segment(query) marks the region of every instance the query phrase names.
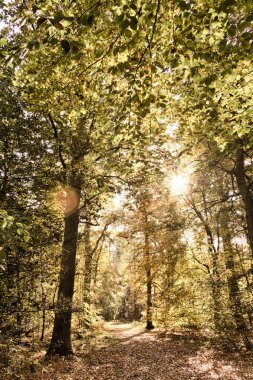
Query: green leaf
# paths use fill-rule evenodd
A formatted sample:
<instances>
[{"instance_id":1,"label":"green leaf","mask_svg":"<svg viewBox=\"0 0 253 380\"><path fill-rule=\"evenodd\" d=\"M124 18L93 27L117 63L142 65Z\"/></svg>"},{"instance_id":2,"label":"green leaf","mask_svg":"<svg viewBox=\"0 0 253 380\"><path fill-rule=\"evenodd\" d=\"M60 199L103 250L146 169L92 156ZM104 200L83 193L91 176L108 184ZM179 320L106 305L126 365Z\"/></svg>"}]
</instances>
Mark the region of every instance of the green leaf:
<instances>
[{"instance_id":1,"label":"green leaf","mask_svg":"<svg viewBox=\"0 0 253 380\"><path fill-rule=\"evenodd\" d=\"M190 8L190 4L188 2L184 1L179 1L179 4L178 5L181 10L186 11L184 10L189 10Z\"/></svg>"},{"instance_id":2,"label":"green leaf","mask_svg":"<svg viewBox=\"0 0 253 380\"><path fill-rule=\"evenodd\" d=\"M54 19L52 19L50 20L52 24L55 28L60 30L64 30L64 26L59 22L55 22L57 21Z\"/></svg>"},{"instance_id":3,"label":"green leaf","mask_svg":"<svg viewBox=\"0 0 253 380\"><path fill-rule=\"evenodd\" d=\"M65 39L61 41L61 46L65 52L67 54L70 50L71 49L70 44L68 40Z\"/></svg>"},{"instance_id":4,"label":"green leaf","mask_svg":"<svg viewBox=\"0 0 253 380\"><path fill-rule=\"evenodd\" d=\"M215 42L215 40L213 36L210 36L209 41L208 41L210 46L213 46Z\"/></svg>"},{"instance_id":5,"label":"green leaf","mask_svg":"<svg viewBox=\"0 0 253 380\"><path fill-rule=\"evenodd\" d=\"M235 26L234 25L230 27L227 32L230 37L234 37L236 34L237 30Z\"/></svg>"},{"instance_id":6,"label":"green leaf","mask_svg":"<svg viewBox=\"0 0 253 380\"><path fill-rule=\"evenodd\" d=\"M125 36L130 39L132 37L132 33L130 29L127 28L124 32Z\"/></svg>"},{"instance_id":7,"label":"green leaf","mask_svg":"<svg viewBox=\"0 0 253 380\"><path fill-rule=\"evenodd\" d=\"M94 17L91 13L91 15L89 15L87 20L88 24L88 26L90 26L91 27L93 23L94 19Z\"/></svg>"},{"instance_id":8,"label":"green leaf","mask_svg":"<svg viewBox=\"0 0 253 380\"><path fill-rule=\"evenodd\" d=\"M7 225L7 220L5 219L2 225L2 229L5 229Z\"/></svg>"},{"instance_id":9,"label":"green leaf","mask_svg":"<svg viewBox=\"0 0 253 380\"><path fill-rule=\"evenodd\" d=\"M39 27L41 25L46 21L47 21L47 18L45 17L40 17L37 21L37 27Z\"/></svg>"},{"instance_id":10,"label":"green leaf","mask_svg":"<svg viewBox=\"0 0 253 380\"><path fill-rule=\"evenodd\" d=\"M84 14L86 15L81 16L78 21L78 23L84 26L88 26L91 27L94 21L94 16L92 14L88 15Z\"/></svg>"},{"instance_id":11,"label":"green leaf","mask_svg":"<svg viewBox=\"0 0 253 380\"><path fill-rule=\"evenodd\" d=\"M226 0L220 5L219 10L220 11L228 12L230 7L236 4L236 0Z\"/></svg>"},{"instance_id":12,"label":"green leaf","mask_svg":"<svg viewBox=\"0 0 253 380\"><path fill-rule=\"evenodd\" d=\"M38 10L40 9L35 5L33 5L32 8L33 13L35 14L37 11Z\"/></svg>"},{"instance_id":13,"label":"green leaf","mask_svg":"<svg viewBox=\"0 0 253 380\"><path fill-rule=\"evenodd\" d=\"M249 15L246 19L246 22L252 22L253 20L253 14Z\"/></svg>"},{"instance_id":14,"label":"green leaf","mask_svg":"<svg viewBox=\"0 0 253 380\"><path fill-rule=\"evenodd\" d=\"M124 13L123 13L119 15L117 19L118 22L121 23L122 23L123 19L124 21L125 15Z\"/></svg>"},{"instance_id":15,"label":"green leaf","mask_svg":"<svg viewBox=\"0 0 253 380\"><path fill-rule=\"evenodd\" d=\"M157 71L157 67L154 65L150 65L151 69L152 74L153 73L156 73Z\"/></svg>"},{"instance_id":16,"label":"green leaf","mask_svg":"<svg viewBox=\"0 0 253 380\"><path fill-rule=\"evenodd\" d=\"M69 26L72 22L72 21L64 19L62 20L61 21L61 25L65 26L64 27L64 28Z\"/></svg>"},{"instance_id":17,"label":"green leaf","mask_svg":"<svg viewBox=\"0 0 253 380\"><path fill-rule=\"evenodd\" d=\"M54 19L56 23L57 23L64 19L64 15L63 15L62 11L58 11L60 12L56 12L54 15Z\"/></svg>"},{"instance_id":18,"label":"green leaf","mask_svg":"<svg viewBox=\"0 0 253 380\"><path fill-rule=\"evenodd\" d=\"M133 2L130 4L130 8L134 10L137 10L137 6L136 6L135 2Z\"/></svg>"},{"instance_id":19,"label":"green leaf","mask_svg":"<svg viewBox=\"0 0 253 380\"><path fill-rule=\"evenodd\" d=\"M136 17L131 17L130 20L130 28L134 30L137 30L138 21Z\"/></svg>"},{"instance_id":20,"label":"green leaf","mask_svg":"<svg viewBox=\"0 0 253 380\"><path fill-rule=\"evenodd\" d=\"M24 236L24 240L25 242L29 242L31 237L30 236L28 233L25 233Z\"/></svg>"},{"instance_id":21,"label":"green leaf","mask_svg":"<svg viewBox=\"0 0 253 380\"><path fill-rule=\"evenodd\" d=\"M6 38L0 38L0 46L2 46L6 44L8 42Z\"/></svg>"},{"instance_id":22,"label":"green leaf","mask_svg":"<svg viewBox=\"0 0 253 380\"><path fill-rule=\"evenodd\" d=\"M84 26L87 26L88 24L88 17L87 15L83 15L78 19L78 23Z\"/></svg>"},{"instance_id":23,"label":"green leaf","mask_svg":"<svg viewBox=\"0 0 253 380\"><path fill-rule=\"evenodd\" d=\"M31 40L33 41L29 41L27 45L27 47L30 51L31 50L35 47L39 47L39 43L38 40Z\"/></svg>"},{"instance_id":24,"label":"green leaf","mask_svg":"<svg viewBox=\"0 0 253 380\"><path fill-rule=\"evenodd\" d=\"M129 24L130 24L128 19L127 19L123 20L123 22L119 25L121 26L121 30L124 30L128 28Z\"/></svg>"},{"instance_id":25,"label":"green leaf","mask_svg":"<svg viewBox=\"0 0 253 380\"><path fill-rule=\"evenodd\" d=\"M94 54L96 58L98 58L102 56L103 54L103 50L101 49L95 49L95 50Z\"/></svg>"}]
</instances>

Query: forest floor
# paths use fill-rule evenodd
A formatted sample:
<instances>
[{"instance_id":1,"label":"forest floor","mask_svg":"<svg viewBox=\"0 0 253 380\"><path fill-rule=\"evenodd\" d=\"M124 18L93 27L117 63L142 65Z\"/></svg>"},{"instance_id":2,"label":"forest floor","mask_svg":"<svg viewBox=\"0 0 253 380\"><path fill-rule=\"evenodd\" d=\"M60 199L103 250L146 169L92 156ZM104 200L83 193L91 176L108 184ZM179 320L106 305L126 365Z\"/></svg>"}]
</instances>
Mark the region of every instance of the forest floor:
<instances>
[{"instance_id":1,"label":"forest floor","mask_svg":"<svg viewBox=\"0 0 253 380\"><path fill-rule=\"evenodd\" d=\"M192 379L211 380L217 379L224 380L244 380L253 379L253 354L245 352L226 352L213 343L207 335L189 330L172 330L156 329L149 332L140 327L129 324L123 324L112 322L104 325L103 329L85 340L75 341L75 347L76 355L70 359L57 358L48 362L43 362L44 351L38 351L29 356L29 362L25 362L14 371L4 374L3 379L46 380L131 380L137 379L148 380L188 380Z\"/></svg>"}]
</instances>

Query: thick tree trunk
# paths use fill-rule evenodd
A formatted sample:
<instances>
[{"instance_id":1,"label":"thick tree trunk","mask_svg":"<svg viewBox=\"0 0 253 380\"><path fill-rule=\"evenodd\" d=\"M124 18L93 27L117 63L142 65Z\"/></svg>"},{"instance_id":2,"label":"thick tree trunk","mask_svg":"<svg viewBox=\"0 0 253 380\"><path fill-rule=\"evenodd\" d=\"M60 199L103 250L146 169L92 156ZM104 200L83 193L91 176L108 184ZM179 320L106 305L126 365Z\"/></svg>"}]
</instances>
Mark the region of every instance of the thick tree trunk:
<instances>
[{"instance_id":1,"label":"thick tree trunk","mask_svg":"<svg viewBox=\"0 0 253 380\"><path fill-rule=\"evenodd\" d=\"M229 295L230 308L237 328L238 333L240 334L245 345L246 349L252 349L252 345L248 337L249 333L243 314L242 306L240 296L240 291L238 283L237 278L233 253L233 248L231 242L231 237L228 224L228 215L226 209L222 214L222 226L221 230L222 234L223 245L225 256L225 263L227 272Z\"/></svg>"},{"instance_id":2,"label":"thick tree trunk","mask_svg":"<svg viewBox=\"0 0 253 380\"><path fill-rule=\"evenodd\" d=\"M71 337L71 327L72 303L74 287L76 256L77 242L78 234L79 214L78 210L76 210L65 217L64 239L62 249L61 269L60 274L58 297L57 301L53 332L51 342L46 355L54 355L67 356L72 354ZM77 195L80 199L80 194Z\"/></svg>"},{"instance_id":3,"label":"thick tree trunk","mask_svg":"<svg viewBox=\"0 0 253 380\"><path fill-rule=\"evenodd\" d=\"M244 154L243 150L240 146L237 150L236 155L236 161L235 174L237 185L239 189L243 202L246 214L247 230L247 235L252 255L253 257L253 197L251 193L249 185L247 183L245 175L244 158Z\"/></svg>"}]
</instances>

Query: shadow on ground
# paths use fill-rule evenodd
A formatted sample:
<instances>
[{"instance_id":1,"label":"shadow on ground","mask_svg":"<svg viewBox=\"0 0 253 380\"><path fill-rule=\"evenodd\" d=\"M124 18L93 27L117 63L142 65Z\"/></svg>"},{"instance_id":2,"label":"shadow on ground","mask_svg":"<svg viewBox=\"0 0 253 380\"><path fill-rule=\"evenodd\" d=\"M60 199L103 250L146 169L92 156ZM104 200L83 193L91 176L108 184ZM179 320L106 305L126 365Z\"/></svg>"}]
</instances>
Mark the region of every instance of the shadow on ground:
<instances>
[{"instance_id":1,"label":"shadow on ground","mask_svg":"<svg viewBox=\"0 0 253 380\"><path fill-rule=\"evenodd\" d=\"M87 364L86 372L85 376L79 378L87 379L124 380L136 379L155 380L187 380L192 379L211 380L215 379L228 380L244 380L253 379L253 364L247 355L243 358L238 353L226 354L216 351L208 346L208 339L200 335L180 332L166 333L158 333L154 331L152 332L144 332L127 337L122 337L109 346L102 348L83 358Z\"/></svg>"},{"instance_id":2,"label":"shadow on ground","mask_svg":"<svg viewBox=\"0 0 253 380\"><path fill-rule=\"evenodd\" d=\"M107 324L102 334L102 339L99 344L89 345L83 341L79 347L79 352L71 360L58 358L48 363L42 362L34 366L33 371L28 366L25 376L18 377L18 372L10 377L4 377L4 379L47 380L133 380L137 379L144 380L213 380L217 379L224 380L253 380L253 354L225 353L212 346L209 338L197 332L187 331L163 331L155 330L151 332L132 326L120 324Z\"/></svg>"}]
</instances>

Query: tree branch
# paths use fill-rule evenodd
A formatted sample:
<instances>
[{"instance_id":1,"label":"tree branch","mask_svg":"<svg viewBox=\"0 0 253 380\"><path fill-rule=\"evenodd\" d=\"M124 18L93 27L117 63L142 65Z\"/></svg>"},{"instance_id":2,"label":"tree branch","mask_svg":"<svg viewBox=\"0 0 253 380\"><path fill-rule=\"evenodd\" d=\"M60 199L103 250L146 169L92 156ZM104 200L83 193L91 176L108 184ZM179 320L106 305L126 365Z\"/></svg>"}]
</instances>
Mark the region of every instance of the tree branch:
<instances>
[{"instance_id":1,"label":"tree branch","mask_svg":"<svg viewBox=\"0 0 253 380\"><path fill-rule=\"evenodd\" d=\"M49 113L48 115L49 123L53 129L54 133L54 137L57 143L58 149L58 151L59 159L61 163L64 170L68 169L67 168L67 165L63 157L62 150L62 146L59 141L59 137L58 130L53 119L51 114Z\"/></svg>"}]
</instances>

